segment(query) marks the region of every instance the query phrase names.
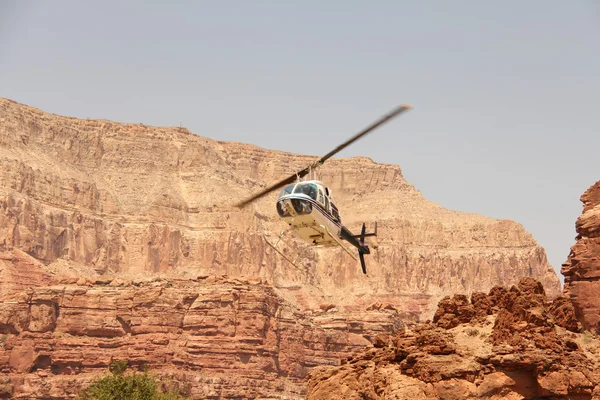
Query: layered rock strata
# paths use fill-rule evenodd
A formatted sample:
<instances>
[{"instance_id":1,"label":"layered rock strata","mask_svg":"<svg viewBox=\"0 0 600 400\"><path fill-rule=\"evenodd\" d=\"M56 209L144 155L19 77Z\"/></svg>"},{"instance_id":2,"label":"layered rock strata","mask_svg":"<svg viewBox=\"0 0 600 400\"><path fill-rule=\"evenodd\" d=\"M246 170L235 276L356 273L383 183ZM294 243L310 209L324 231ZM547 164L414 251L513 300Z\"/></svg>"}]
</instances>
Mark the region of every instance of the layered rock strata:
<instances>
[{"instance_id":1,"label":"layered rock strata","mask_svg":"<svg viewBox=\"0 0 600 400\"><path fill-rule=\"evenodd\" d=\"M232 204L312 162L316 158L267 150L250 145L219 142L195 135L182 128L164 128L99 120L83 120L49 114L5 99L0 99L0 244L19 249L47 265L58 261L93 268L97 274L135 277L150 274L189 277L200 275L258 276L279 288L281 295L305 308L314 308L325 301L360 310L374 302L394 302L400 310L417 318L431 316L438 300L446 294L485 291L498 284L511 285L524 275L542 280L550 295L559 294L559 281L541 248L524 228L515 222L448 210L429 201L403 178L399 166L380 164L363 157L330 160L319 170L320 178L330 186L345 224L355 230L364 222L378 221L378 236L370 241L374 253L367 258L369 275L364 277L357 262L340 249L315 249L287 234L280 242L277 234L285 228L278 219L274 208L275 192L240 211ZM293 263L289 262L268 244L277 246Z\"/></svg>"},{"instance_id":2,"label":"layered rock strata","mask_svg":"<svg viewBox=\"0 0 600 400\"><path fill-rule=\"evenodd\" d=\"M25 253L17 249L6 250L0 247L0 301L9 301L14 298L17 298L22 291L32 287L46 286L56 282L55 278L51 271L43 264Z\"/></svg>"},{"instance_id":3,"label":"layered rock strata","mask_svg":"<svg viewBox=\"0 0 600 400\"><path fill-rule=\"evenodd\" d=\"M380 335L376 340L376 347L344 361L343 365L335 367L317 367L310 372L308 399L370 399L447 399L600 399L600 341L588 332L579 334L581 327L577 322L572 303L564 296L548 303L542 284L532 279L523 279L519 284L508 289L496 286L488 293L474 293L470 300L461 294L441 301L432 323L421 324L411 329L401 330L394 336Z\"/></svg>"},{"instance_id":4,"label":"layered rock strata","mask_svg":"<svg viewBox=\"0 0 600 400\"><path fill-rule=\"evenodd\" d=\"M579 319L583 324L585 328L600 334L600 206L600 180L585 191L581 198L583 205L583 211L576 221L577 241L571 249L568 259L563 265L561 271L565 278L565 284L564 293L571 298L575 306Z\"/></svg>"},{"instance_id":5,"label":"layered rock strata","mask_svg":"<svg viewBox=\"0 0 600 400\"><path fill-rule=\"evenodd\" d=\"M212 276L187 280L141 279L133 281L103 279L89 280L74 278L63 284L27 290L0 305L0 398L29 399L59 399L72 397L93 379L106 372L112 359L128 360L133 367L147 367L154 373L168 377L193 399L239 398L304 399L306 392L305 377L310 368L320 365L339 365L339 360L370 346L375 336L385 333L392 334L402 327L398 314L392 307L377 307L364 314L343 313L326 306L306 316L275 293L274 289L257 279L249 280Z\"/></svg>"}]
</instances>

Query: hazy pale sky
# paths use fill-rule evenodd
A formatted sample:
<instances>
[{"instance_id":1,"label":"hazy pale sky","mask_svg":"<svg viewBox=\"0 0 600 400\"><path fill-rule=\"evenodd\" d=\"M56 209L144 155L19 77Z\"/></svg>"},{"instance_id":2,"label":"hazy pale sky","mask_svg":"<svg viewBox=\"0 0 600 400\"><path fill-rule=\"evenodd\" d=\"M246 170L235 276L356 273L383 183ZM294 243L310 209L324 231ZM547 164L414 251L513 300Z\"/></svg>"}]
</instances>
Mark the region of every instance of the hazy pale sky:
<instances>
[{"instance_id":1,"label":"hazy pale sky","mask_svg":"<svg viewBox=\"0 0 600 400\"><path fill-rule=\"evenodd\" d=\"M251 143L267 148L321 156L401 102L416 107L340 153L338 157L367 156L376 161L401 165L405 178L431 200L447 208L520 222L546 250L551 263L558 272L575 240L575 220L583 210L578 197L600 177L600 4L597 0L421 1L280 0L263 1L53 1L1 0L0 5L0 95L57 114L157 125L182 125L202 136L221 140Z\"/></svg>"}]
</instances>

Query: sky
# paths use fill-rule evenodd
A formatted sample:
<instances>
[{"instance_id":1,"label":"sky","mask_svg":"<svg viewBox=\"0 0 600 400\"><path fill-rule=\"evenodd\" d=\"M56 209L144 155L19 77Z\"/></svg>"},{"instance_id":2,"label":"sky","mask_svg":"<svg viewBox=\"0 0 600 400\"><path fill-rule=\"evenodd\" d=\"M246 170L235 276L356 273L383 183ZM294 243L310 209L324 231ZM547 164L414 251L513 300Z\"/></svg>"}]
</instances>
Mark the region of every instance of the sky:
<instances>
[{"instance_id":1,"label":"sky","mask_svg":"<svg viewBox=\"0 0 600 400\"><path fill-rule=\"evenodd\" d=\"M290 0L151 1L7 0L0 1L0 95L56 114L165 126L182 126L199 135L219 140L250 143L266 148L318 156L323 155L397 105L405 103L415 107L339 153L338 157L367 156L378 162L400 165L406 179L431 200L447 208L520 222L546 250L550 262L558 272L576 238L575 222L582 210L580 195L600 178L600 2L593 0L420 1Z\"/></svg>"}]
</instances>

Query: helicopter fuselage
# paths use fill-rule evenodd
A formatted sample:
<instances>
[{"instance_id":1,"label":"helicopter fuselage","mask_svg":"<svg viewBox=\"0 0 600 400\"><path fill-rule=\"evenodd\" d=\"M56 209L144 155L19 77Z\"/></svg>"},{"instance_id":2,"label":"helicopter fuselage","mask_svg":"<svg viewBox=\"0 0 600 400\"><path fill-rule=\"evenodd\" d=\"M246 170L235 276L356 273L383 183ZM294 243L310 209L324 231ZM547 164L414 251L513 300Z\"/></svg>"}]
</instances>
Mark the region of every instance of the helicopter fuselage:
<instances>
[{"instance_id":1,"label":"helicopter fuselage","mask_svg":"<svg viewBox=\"0 0 600 400\"><path fill-rule=\"evenodd\" d=\"M329 190L319 181L304 181L286 186L281 192L277 201L277 210L279 215L301 239L313 245L326 247L338 245L343 226L338 212L330 197Z\"/></svg>"}]
</instances>

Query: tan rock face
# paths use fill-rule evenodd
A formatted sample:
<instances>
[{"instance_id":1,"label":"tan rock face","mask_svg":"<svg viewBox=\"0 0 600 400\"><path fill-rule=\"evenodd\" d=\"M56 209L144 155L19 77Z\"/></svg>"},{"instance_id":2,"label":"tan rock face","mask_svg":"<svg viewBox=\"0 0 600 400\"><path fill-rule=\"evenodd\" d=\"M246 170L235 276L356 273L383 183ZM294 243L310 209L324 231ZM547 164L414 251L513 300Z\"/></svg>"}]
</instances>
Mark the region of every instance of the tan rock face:
<instances>
[{"instance_id":1,"label":"tan rock face","mask_svg":"<svg viewBox=\"0 0 600 400\"><path fill-rule=\"evenodd\" d=\"M104 371L112 359L126 359L134 368L145 365L155 372L172 378L194 398L251 398L277 396L288 398L304 398L306 386L304 380L309 369L319 365L338 365L339 361L370 345L370 339L381 334L393 335L401 325L396 310L373 310L367 315L318 310L311 316L304 315L276 294L272 286L219 276L204 279L175 281L149 278L132 282L120 281L87 285L61 285L27 290L25 299L0 305L0 370L6 389L12 398L62 398L74 392Z\"/></svg>"},{"instance_id":2,"label":"tan rock face","mask_svg":"<svg viewBox=\"0 0 600 400\"><path fill-rule=\"evenodd\" d=\"M549 302L541 285L533 279L525 278L509 289L497 287L488 294L476 294L470 301L459 295L441 301L434 323L417 325L411 329L401 329L385 343L348 359L340 366L314 368L309 375L308 399L484 399L594 398L600 393L599 356L600 341L593 335L573 332L560 327L551 310L564 307L566 300L562 298ZM480 313L472 311L475 304L488 304L488 309Z\"/></svg>"},{"instance_id":3,"label":"tan rock face","mask_svg":"<svg viewBox=\"0 0 600 400\"><path fill-rule=\"evenodd\" d=\"M600 299L598 295L600 291L600 180L590 187L580 198L584 205L582 215L576 220L577 242L571 249L568 260L563 264L561 272L565 277L565 284L564 293L572 299L577 317L586 329L600 333Z\"/></svg>"},{"instance_id":4,"label":"tan rock face","mask_svg":"<svg viewBox=\"0 0 600 400\"><path fill-rule=\"evenodd\" d=\"M371 241L373 254L367 258L369 275L364 277L358 264L340 249L315 249L291 237L278 243L278 235L284 228L274 209L275 193L240 211L231 204L313 161L313 157L270 151L239 143L224 143L200 137L180 128L160 128L98 120L82 120L53 115L0 98L0 243L19 249L47 264L60 262L93 267L97 273L126 275L167 274L182 277L202 275L257 276L274 284L286 298L305 308L314 308L325 302L361 309L375 302L391 302L407 316L430 318L437 300L447 294L486 291L497 284L512 285L523 275L542 280L550 296L559 294L559 280L534 239L518 223L448 210L428 201L403 178L400 167L375 163L367 158L333 159L320 169L321 179L329 184L346 225L355 231L362 222L378 221L379 236ZM284 251L295 265L289 263L266 243L265 236Z\"/></svg>"}]
</instances>

